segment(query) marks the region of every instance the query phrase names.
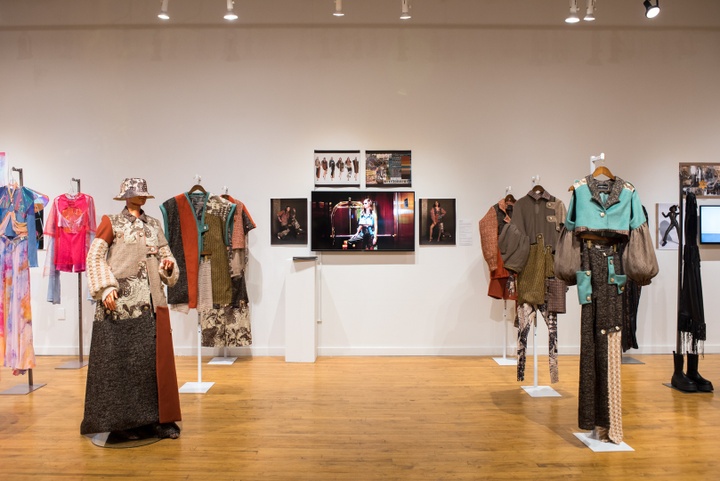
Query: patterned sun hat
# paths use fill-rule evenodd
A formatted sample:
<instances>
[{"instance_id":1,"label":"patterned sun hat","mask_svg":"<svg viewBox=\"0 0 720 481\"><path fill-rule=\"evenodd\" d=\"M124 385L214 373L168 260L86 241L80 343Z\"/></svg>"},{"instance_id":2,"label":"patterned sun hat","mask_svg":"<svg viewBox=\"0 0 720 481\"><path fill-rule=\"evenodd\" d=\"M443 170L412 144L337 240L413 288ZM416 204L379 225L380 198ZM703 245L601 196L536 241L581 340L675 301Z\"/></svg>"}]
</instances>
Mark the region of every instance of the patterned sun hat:
<instances>
[{"instance_id":1,"label":"patterned sun hat","mask_svg":"<svg viewBox=\"0 0 720 481\"><path fill-rule=\"evenodd\" d=\"M144 178L126 178L122 183L120 189L120 194L113 199L116 200L125 200L134 197L138 197L155 198L147 192L147 184Z\"/></svg>"}]
</instances>

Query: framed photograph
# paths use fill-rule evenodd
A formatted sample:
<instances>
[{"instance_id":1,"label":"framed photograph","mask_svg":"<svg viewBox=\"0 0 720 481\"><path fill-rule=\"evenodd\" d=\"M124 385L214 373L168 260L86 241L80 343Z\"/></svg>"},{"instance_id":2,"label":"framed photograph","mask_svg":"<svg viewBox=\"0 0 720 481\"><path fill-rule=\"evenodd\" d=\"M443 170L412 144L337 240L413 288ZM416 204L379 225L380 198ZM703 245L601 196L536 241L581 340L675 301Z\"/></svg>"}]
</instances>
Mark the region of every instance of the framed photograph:
<instances>
[{"instance_id":1,"label":"framed photograph","mask_svg":"<svg viewBox=\"0 0 720 481\"><path fill-rule=\"evenodd\" d=\"M344 187L359 186L361 177L359 170L361 154L359 150L315 150L313 166L314 184L317 187L330 187L335 186Z\"/></svg>"},{"instance_id":2,"label":"framed photograph","mask_svg":"<svg viewBox=\"0 0 720 481\"><path fill-rule=\"evenodd\" d=\"M365 173L366 187L411 187L411 151L366 151L365 156Z\"/></svg>"},{"instance_id":3,"label":"framed photograph","mask_svg":"<svg viewBox=\"0 0 720 481\"><path fill-rule=\"evenodd\" d=\"M408 191L313 191L311 195L311 251L364 252L392 252L415 251L415 199L414 192Z\"/></svg>"},{"instance_id":4,"label":"framed photograph","mask_svg":"<svg viewBox=\"0 0 720 481\"><path fill-rule=\"evenodd\" d=\"M685 193L693 192L697 197L706 196L720 196L720 163L706 163L702 164L684 163L680 163L679 171L680 181L680 185Z\"/></svg>"},{"instance_id":5,"label":"framed photograph","mask_svg":"<svg viewBox=\"0 0 720 481\"><path fill-rule=\"evenodd\" d=\"M420 199L419 223L420 228L419 239L419 245L456 245L456 199L442 199L432 198L430 199Z\"/></svg>"},{"instance_id":6,"label":"framed photograph","mask_svg":"<svg viewBox=\"0 0 720 481\"><path fill-rule=\"evenodd\" d=\"M676 201L675 203L660 203L656 204L656 224L657 228L656 235L656 248L659 250L677 250L679 246L679 229L680 209Z\"/></svg>"},{"instance_id":7,"label":"framed photograph","mask_svg":"<svg viewBox=\"0 0 720 481\"><path fill-rule=\"evenodd\" d=\"M308 240L307 227L308 216L307 205L307 198L286 198L281 199L271 199L271 217L270 221L271 229L271 245L293 244L294 245L307 245Z\"/></svg>"}]
</instances>

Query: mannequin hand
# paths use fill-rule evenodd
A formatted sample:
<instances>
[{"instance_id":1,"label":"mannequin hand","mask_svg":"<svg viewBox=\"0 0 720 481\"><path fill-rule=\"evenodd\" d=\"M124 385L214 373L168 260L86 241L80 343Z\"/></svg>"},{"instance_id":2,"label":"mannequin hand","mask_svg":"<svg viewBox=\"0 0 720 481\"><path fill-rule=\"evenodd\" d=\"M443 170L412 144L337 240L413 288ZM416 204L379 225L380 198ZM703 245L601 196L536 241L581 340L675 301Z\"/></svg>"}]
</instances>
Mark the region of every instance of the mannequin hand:
<instances>
[{"instance_id":1,"label":"mannequin hand","mask_svg":"<svg viewBox=\"0 0 720 481\"><path fill-rule=\"evenodd\" d=\"M163 259L161 262L160 268L165 271L166 271L168 275L171 275L174 269L174 262L170 259Z\"/></svg>"},{"instance_id":2,"label":"mannequin hand","mask_svg":"<svg viewBox=\"0 0 720 481\"><path fill-rule=\"evenodd\" d=\"M105 298L103 301L104 306L108 309L113 310L117 309L116 308L116 302L115 302L118 296L118 294L117 290L112 290Z\"/></svg>"}]
</instances>

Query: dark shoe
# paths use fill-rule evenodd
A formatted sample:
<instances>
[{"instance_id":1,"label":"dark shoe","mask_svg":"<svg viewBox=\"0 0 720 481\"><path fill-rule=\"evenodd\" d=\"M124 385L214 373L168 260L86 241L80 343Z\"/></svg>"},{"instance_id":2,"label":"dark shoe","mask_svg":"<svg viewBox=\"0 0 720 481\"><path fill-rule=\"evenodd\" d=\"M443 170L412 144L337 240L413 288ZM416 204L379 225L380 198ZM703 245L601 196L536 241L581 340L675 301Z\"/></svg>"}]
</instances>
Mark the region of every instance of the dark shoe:
<instances>
[{"instance_id":1,"label":"dark shoe","mask_svg":"<svg viewBox=\"0 0 720 481\"><path fill-rule=\"evenodd\" d=\"M700 375L698 371L699 358L698 354L694 354L687 352L687 363L688 367L686 376L697 385L697 390L701 392L713 392L713 386L711 382Z\"/></svg>"},{"instance_id":2,"label":"dark shoe","mask_svg":"<svg viewBox=\"0 0 720 481\"><path fill-rule=\"evenodd\" d=\"M698 387L696 383L685 375L683 371L683 361L684 363L683 355L673 352L674 362L674 372L671 381L671 385L678 390L686 392L698 392Z\"/></svg>"},{"instance_id":3,"label":"dark shoe","mask_svg":"<svg viewBox=\"0 0 720 481\"><path fill-rule=\"evenodd\" d=\"M153 427L155 434L158 438L164 439L166 438L177 439L180 435L180 430L176 423L156 423Z\"/></svg>"},{"instance_id":4,"label":"dark shoe","mask_svg":"<svg viewBox=\"0 0 720 481\"><path fill-rule=\"evenodd\" d=\"M141 439L140 434L134 429L129 429L123 430L112 431L108 437L108 440L112 438L114 442L120 442L135 441Z\"/></svg>"}]
</instances>

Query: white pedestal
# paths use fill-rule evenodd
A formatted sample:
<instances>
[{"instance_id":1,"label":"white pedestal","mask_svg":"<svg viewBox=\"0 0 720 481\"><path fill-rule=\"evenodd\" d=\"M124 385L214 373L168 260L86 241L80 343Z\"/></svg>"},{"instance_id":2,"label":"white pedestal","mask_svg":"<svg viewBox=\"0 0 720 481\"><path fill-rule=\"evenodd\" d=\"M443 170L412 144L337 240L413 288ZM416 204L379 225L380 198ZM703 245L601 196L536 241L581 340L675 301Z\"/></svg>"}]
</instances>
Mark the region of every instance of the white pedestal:
<instances>
[{"instance_id":1,"label":"white pedestal","mask_svg":"<svg viewBox=\"0 0 720 481\"><path fill-rule=\"evenodd\" d=\"M562 397L559 393L552 388L548 386L522 386L522 389L526 391L526 393L532 397Z\"/></svg>"},{"instance_id":2,"label":"white pedestal","mask_svg":"<svg viewBox=\"0 0 720 481\"><path fill-rule=\"evenodd\" d=\"M575 436L594 452L631 452L635 450L624 442L617 444L610 442L604 442L590 437L590 433L574 433Z\"/></svg>"},{"instance_id":3,"label":"white pedestal","mask_svg":"<svg viewBox=\"0 0 720 481\"><path fill-rule=\"evenodd\" d=\"M317 357L317 330L315 313L316 295L316 276L317 256L294 257L291 261L286 281L285 304L286 323L285 330L285 362L315 362Z\"/></svg>"},{"instance_id":4,"label":"white pedestal","mask_svg":"<svg viewBox=\"0 0 720 481\"><path fill-rule=\"evenodd\" d=\"M208 392L210 388L214 385L214 382L187 382L179 388L179 393L190 393L203 394Z\"/></svg>"}]
</instances>

